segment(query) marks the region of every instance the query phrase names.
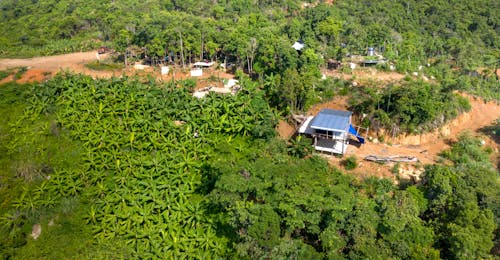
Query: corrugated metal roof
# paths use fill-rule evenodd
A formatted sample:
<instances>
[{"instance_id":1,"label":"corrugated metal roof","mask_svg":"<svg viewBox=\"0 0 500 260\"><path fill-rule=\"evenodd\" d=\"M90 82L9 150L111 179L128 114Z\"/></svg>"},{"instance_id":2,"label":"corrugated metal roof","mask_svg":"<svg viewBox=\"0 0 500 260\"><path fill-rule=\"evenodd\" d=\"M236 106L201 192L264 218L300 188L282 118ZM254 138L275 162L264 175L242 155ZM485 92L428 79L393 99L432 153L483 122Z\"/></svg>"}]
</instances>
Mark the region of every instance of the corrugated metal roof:
<instances>
[{"instance_id":1,"label":"corrugated metal roof","mask_svg":"<svg viewBox=\"0 0 500 260\"><path fill-rule=\"evenodd\" d=\"M313 130L311 129L310 124L313 118L314 118L313 116L309 116L302 124L299 129L299 133L304 134L313 134Z\"/></svg>"},{"instance_id":2,"label":"corrugated metal roof","mask_svg":"<svg viewBox=\"0 0 500 260\"><path fill-rule=\"evenodd\" d=\"M312 121L310 127L317 130L336 131L347 132L349 128L350 124L350 118L353 112L347 111L336 110L328 109L322 109L318 114Z\"/></svg>"}]
</instances>

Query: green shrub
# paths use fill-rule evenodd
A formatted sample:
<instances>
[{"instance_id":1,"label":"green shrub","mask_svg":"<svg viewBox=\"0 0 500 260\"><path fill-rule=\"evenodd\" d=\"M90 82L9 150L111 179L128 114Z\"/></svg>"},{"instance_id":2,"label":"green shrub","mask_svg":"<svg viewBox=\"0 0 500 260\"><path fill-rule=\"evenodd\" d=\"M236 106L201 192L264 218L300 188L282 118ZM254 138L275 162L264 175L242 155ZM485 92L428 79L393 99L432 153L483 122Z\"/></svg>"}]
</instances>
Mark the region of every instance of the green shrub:
<instances>
[{"instance_id":1,"label":"green shrub","mask_svg":"<svg viewBox=\"0 0 500 260\"><path fill-rule=\"evenodd\" d=\"M19 68L16 72L14 76L14 79L17 80L21 78L24 73L28 70L27 67L23 67Z\"/></svg>"},{"instance_id":2,"label":"green shrub","mask_svg":"<svg viewBox=\"0 0 500 260\"><path fill-rule=\"evenodd\" d=\"M303 138L302 136L298 136L297 138L292 140L290 145L288 149L290 155L296 157L303 158L312 153L311 139L309 138Z\"/></svg>"},{"instance_id":3,"label":"green shrub","mask_svg":"<svg viewBox=\"0 0 500 260\"><path fill-rule=\"evenodd\" d=\"M342 164L346 170L351 170L355 169L358 165L357 158L354 156L348 156L344 161L343 159Z\"/></svg>"},{"instance_id":4,"label":"green shrub","mask_svg":"<svg viewBox=\"0 0 500 260\"><path fill-rule=\"evenodd\" d=\"M109 62L102 62L95 61L85 64L85 68L86 67L93 70L102 71L109 71L123 69L124 67L125 66L121 63Z\"/></svg>"},{"instance_id":5,"label":"green shrub","mask_svg":"<svg viewBox=\"0 0 500 260\"><path fill-rule=\"evenodd\" d=\"M12 71L10 70L2 70L4 71L0 71L0 80L2 80L9 76L10 75Z\"/></svg>"},{"instance_id":6,"label":"green shrub","mask_svg":"<svg viewBox=\"0 0 500 260\"><path fill-rule=\"evenodd\" d=\"M181 86L188 90L188 92L194 92L194 90L196 86L197 82L196 79L190 78L178 82Z\"/></svg>"},{"instance_id":7,"label":"green shrub","mask_svg":"<svg viewBox=\"0 0 500 260\"><path fill-rule=\"evenodd\" d=\"M391 173L395 175L399 174L400 164L399 162L396 162L392 168L391 171Z\"/></svg>"}]
</instances>

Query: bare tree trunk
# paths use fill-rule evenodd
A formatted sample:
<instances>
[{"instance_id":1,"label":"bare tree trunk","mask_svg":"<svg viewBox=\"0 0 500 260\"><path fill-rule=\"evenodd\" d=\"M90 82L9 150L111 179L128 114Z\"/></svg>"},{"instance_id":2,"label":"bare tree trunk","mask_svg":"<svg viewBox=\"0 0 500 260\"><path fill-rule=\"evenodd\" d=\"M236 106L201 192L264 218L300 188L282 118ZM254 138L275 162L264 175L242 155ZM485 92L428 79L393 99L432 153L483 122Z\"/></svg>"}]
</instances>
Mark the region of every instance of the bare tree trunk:
<instances>
[{"instance_id":1,"label":"bare tree trunk","mask_svg":"<svg viewBox=\"0 0 500 260\"><path fill-rule=\"evenodd\" d=\"M204 60L203 59L204 49L204 35L202 31L201 34L201 48L200 57L200 61Z\"/></svg>"},{"instance_id":2,"label":"bare tree trunk","mask_svg":"<svg viewBox=\"0 0 500 260\"><path fill-rule=\"evenodd\" d=\"M128 63L127 62L128 50L128 46L125 51L124 58L125 64L125 68L127 68Z\"/></svg>"},{"instance_id":3,"label":"bare tree trunk","mask_svg":"<svg viewBox=\"0 0 500 260\"><path fill-rule=\"evenodd\" d=\"M182 34L179 30L180 43L181 51L181 55L182 67L185 68L185 60L184 56L183 41Z\"/></svg>"},{"instance_id":4,"label":"bare tree trunk","mask_svg":"<svg viewBox=\"0 0 500 260\"><path fill-rule=\"evenodd\" d=\"M249 75L251 76L251 73L250 60L249 56L247 56L247 67Z\"/></svg>"},{"instance_id":5,"label":"bare tree trunk","mask_svg":"<svg viewBox=\"0 0 500 260\"><path fill-rule=\"evenodd\" d=\"M247 55L247 59L249 74L252 78L253 70L253 61L257 47L257 41L255 38L251 38L248 46L249 48L249 52Z\"/></svg>"},{"instance_id":6,"label":"bare tree trunk","mask_svg":"<svg viewBox=\"0 0 500 260\"><path fill-rule=\"evenodd\" d=\"M497 81L500 80L500 70L499 72L500 68L500 63L497 63L495 67L494 73L496 77Z\"/></svg>"}]
</instances>

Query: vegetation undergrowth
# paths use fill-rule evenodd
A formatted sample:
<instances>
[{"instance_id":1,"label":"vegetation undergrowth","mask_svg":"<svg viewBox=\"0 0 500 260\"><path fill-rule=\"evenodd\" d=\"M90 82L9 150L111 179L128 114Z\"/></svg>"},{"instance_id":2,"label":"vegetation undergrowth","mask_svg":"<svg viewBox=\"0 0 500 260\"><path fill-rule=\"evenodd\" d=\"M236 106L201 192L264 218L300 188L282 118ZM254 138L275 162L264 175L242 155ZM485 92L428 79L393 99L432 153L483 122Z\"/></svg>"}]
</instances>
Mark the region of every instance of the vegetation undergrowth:
<instances>
[{"instance_id":1,"label":"vegetation undergrowth","mask_svg":"<svg viewBox=\"0 0 500 260\"><path fill-rule=\"evenodd\" d=\"M351 109L359 114L367 115L362 123L365 127L369 126L374 130L384 129L393 135L398 135L402 133L408 133L415 134L433 130L461 113L469 111L471 107L467 99L453 92L453 89L446 88L441 84L434 84L425 82L421 80L411 80L393 84L383 88L363 87L357 88L352 95L350 101L352 105Z\"/></svg>"},{"instance_id":2,"label":"vegetation undergrowth","mask_svg":"<svg viewBox=\"0 0 500 260\"><path fill-rule=\"evenodd\" d=\"M21 78L24 73L26 73L27 69L28 71L27 67L21 67L17 69L14 75L14 80L17 80Z\"/></svg>"},{"instance_id":3,"label":"vegetation undergrowth","mask_svg":"<svg viewBox=\"0 0 500 260\"><path fill-rule=\"evenodd\" d=\"M1 71L0 72L0 80L2 80L8 77L12 72L12 70L3 70Z\"/></svg>"},{"instance_id":4,"label":"vegetation undergrowth","mask_svg":"<svg viewBox=\"0 0 500 260\"><path fill-rule=\"evenodd\" d=\"M26 40L21 37L20 42L5 42L5 38L0 39L0 57L7 58L28 58L36 56L45 56L84 51L94 50L100 45L92 36L57 39L43 39L47 36L43 36L33 40L32 44L26 44Z\"/></svg>"},{"instance_id":5,"label":"vegetation undergrowth","mask_svg":"<svg viewBox=\"0 0 500 260\"><path fill-rule=\"evenodd\" d=\"M16 255L26 255L45 247L45 252L57 253L57 249L61 240L51 245L45 244L36 250L31 251L19 250L22 245L29 245L29 235L32 225L42 220L48 222L50 218L59 217L63 223L79 220L79 215L74 216L74 211L79 208L75 200L76 192L75 187L69 188L67 180L79 169L80 161L80 150L78 144L69 137L68 132L61 129L57 124L52 116L48 114L39 114L31 109L36 108L35 100L32 95L35 87L30 85L21 85L14 83L8 83L0 86L0 109L3 116L0 120L0 177L2 181L0 187L0 213L2 221L0 228L2 234L0 252L3 257L8 257ZM79 230L86 227L82 226L73 231L79 236L73 234L67 235L76 241L73 245L65 247L68 253L74 253L83 248L75 249L74 246L79 245L86 233ZM70 204L64 205L68 199Z\"/></svg>"},{"instance_id":6,"label":"vegetation undergrowth","mask_svg":"<svg viewBox=\"0 0 500 260\"><path fill-rule=\"evenodd\" d=\"M95 61L85 64L85 68L86 67L93 70L104 71L110 71L114 70L123 69L124 67L125 66L121 63L118 63L106 61Z\"/></svg>"}]
</instances>

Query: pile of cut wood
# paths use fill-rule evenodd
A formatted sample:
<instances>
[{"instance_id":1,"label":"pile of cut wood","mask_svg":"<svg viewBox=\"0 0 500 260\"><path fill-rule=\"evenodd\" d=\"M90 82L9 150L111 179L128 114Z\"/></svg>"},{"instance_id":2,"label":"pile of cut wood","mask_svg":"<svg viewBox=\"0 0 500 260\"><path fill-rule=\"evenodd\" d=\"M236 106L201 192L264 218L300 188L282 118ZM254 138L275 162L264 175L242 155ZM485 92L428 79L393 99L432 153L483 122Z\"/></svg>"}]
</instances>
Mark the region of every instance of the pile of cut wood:
<instances>
[{"instance_id":1,"label":"pile of cut wood","mask_svg":"<svg viewBox=\"0 0 500 260\"><path fill-rule=\"evenodd\" d=\"M418 162L418 160L416 157L412 156L402 156L398 155L392 156L383 156L373 155L369 155L364 158L364 159L369 161L380 162Z\"/></svg>"}]
</instances>

